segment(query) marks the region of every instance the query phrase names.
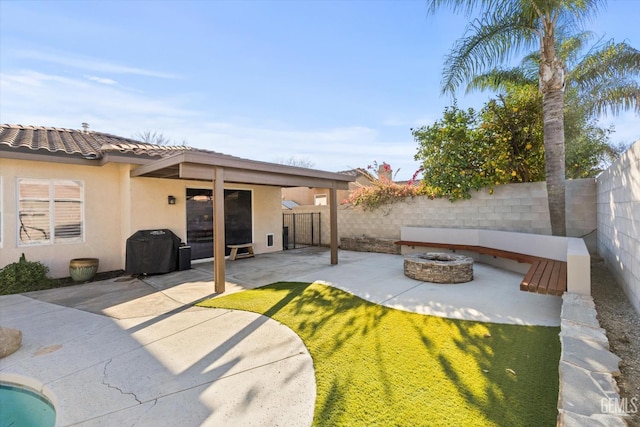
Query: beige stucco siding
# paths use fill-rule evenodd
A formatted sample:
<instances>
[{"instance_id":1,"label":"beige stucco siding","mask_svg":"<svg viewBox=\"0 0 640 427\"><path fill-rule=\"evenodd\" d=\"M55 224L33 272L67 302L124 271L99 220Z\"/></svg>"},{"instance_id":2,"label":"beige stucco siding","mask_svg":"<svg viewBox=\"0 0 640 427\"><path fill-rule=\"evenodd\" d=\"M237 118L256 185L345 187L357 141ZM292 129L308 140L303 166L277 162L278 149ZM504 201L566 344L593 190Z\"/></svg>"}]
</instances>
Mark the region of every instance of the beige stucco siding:
<instances>
[{"instance_id":1,"label":"beige stucco siding","mask_svg":"<svg viewBox=\"0 0 640 427\"><path fill-rule=\"evenodd\" d=\"M122 165L109 165L101 167L62 164L6 159L0 159L0 175L2 179L2 237L2 248L0 252L0 267L17 261L23 252L28 260L41 262L49 267L51 277L69 277L68 267L70 258L95 257L100 259L100 271L107 271L121 268L120 246L121 224L121 193L120 180ZM17 178L54 179L76 180L83 182L84 200L84 242L74 243L32 245L20 245L18 241L19 223L17 217Z\"/></svg>"},{"instance_id":2,"label":"beige stucco siding","mask_svg":"<svg viewBox=\"0 0 640 427\"><path fill-rule=\"evenodd\" d=\"M184 241L186 240L186 206L185 201L187 181L151 178L130 178L131 190L130 194L131 214L130 213L131 223L128 236L139 230L154 229L169 229ZM211 188L210 182L200 184L191 184L192 188ZM176 205L168 205L168 195L176 196Z\"/></svg>"},{"instance_id":3,"label":"beige stucco siding","mask_svg":"<svg viewBox=\"0 0 640 427\"><path fill-rule=\"evenodd\" d=\"M280 197L281 191L280 187L256 186L253 192L253 203L254 241L256 253L273 252L282 250L282 211ZM274 247L267 247L267 233L274 233Z\"/></svg>"},{"instance_id":4,"label":"beige stucco siding","mask_svg":"<svg viewBox=\"0 0 640 427\"><path fill-rule=\"evenodd\" d=\"M210 182L130 177L131 166L126 164L110 164L100 167L5 159L0 159L0 174L2 186L2 247L0 251L0 268L18 260L22 253L30 260L42 262L49 267L51 277L68 277L69 259L85 257L100 258L99 272L124 269L126 261L126 239L138 230L157 229L169 229L186 242L186 188L213 188ZM74 180L83 182L84 200L84 243L25 245L18 245L17 197L16 192L18 178L56 179ZM262 253L282 250L282 215L279 187L227 184L224 188L252 190L252 208L254 249L256 253ZM274 247L267 247L267 233L274 233ZM168 205L168 195L176 197L176 205Z\"/></svg>"},{"instance_id":5,"label":"beige stucco siding","mask_svg":"<svg viewBox=\"0 0 640 427\"><path fill-rule=\"evenodd\" d=\"M131 225L129 231L129 235L138 230L161 228L168 228L184 241L186 241L186 188L193 188L212 189L212 183L208 182L146 178L132 178L130 199L131 207ZM280 199L280 187L254 186L230 183L225 185L225 189L236 189L252 191L252 207L254 250L259 253L282 249L281 235L282 227L282 219ZM266 248L266 233L275 233L275 248ZM170 194L176 197L176 205L169 205L167 199ZM278 246L277 235L280 237Z\"/></svg>"}]
</instances>

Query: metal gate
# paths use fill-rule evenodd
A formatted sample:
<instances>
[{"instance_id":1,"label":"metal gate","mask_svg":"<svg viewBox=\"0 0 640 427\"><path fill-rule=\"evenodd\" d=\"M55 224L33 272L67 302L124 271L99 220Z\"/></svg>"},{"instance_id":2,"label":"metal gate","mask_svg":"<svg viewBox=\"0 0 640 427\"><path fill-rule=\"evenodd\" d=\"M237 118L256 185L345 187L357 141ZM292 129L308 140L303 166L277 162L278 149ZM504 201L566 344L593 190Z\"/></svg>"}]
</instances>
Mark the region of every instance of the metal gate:
<instances>
[{"instance_id":1,"label":"metal gate","mask_svg":"<svg viewBox=\"0 0 640 427\"><path fill-rule=\"evenodd\" d=\"M283 250L294 249L311 246L321 246L321 227L320 212L317 213L283 213Z\"/></svg>"}]
</instances>

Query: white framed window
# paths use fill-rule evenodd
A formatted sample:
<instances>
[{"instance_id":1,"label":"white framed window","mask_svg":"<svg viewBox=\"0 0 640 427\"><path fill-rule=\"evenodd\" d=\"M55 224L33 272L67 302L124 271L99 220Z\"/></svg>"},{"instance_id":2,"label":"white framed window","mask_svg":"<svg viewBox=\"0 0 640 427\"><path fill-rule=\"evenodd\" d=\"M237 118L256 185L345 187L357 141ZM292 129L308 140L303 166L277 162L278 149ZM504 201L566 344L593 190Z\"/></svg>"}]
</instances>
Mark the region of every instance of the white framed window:
<instances>
[{"instance_id":1,"label":"white framed window","mask_svg":"<svg viewBox=\"0 0 640 427\"><path fill-rule=\"evenodd\" d=\"M327 205L327 195L325 194L318 194L314 195L314 205L318 206L319 205Z\"/></svg>"},{"instance_id":2,"label":"white framed window","mask_svg":"<svg viewBox=\"0 0 640 427\"><path fill-rule=\"evenodd\" d=\"M18 192L18 246L50 244L73 243L83 242L84 237L84 199L83 182L74 180L56 180L19 178L17 182Z\"/></svg>"}]
</instances>

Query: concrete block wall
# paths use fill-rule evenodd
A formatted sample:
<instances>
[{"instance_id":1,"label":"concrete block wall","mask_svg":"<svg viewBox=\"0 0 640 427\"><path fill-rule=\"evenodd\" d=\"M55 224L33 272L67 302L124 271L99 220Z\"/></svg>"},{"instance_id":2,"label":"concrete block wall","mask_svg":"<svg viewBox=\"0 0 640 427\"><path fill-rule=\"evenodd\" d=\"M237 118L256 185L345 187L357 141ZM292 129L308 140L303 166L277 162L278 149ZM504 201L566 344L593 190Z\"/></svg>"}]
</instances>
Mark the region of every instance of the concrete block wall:
<instances>
[{"instance_id":1,"label":"concrete block wall","mask_svg":"<svg viewBox=\"0 0 640 427\"><path fill-rule=\"evenodd\" d=\"M546 182L501 185L496 187L493 196L486 190L474 192L471 199L452 202L445 199L431 200L425 197L419 197L381 207L373 211L366 211L359 207L341 206L338 212L338 228L341 237L354 237L365 236L390 239L399 238L401 226L437 227L442 228L476 228L511 231L550 235L551 230L547 200ZM567 234L571 237L581 237L596 230L595 194L595 183L593 179L567 180Z\"/></svg>"},{"instance_id":2,"label":"concrete block wall","mask_svg":"<svg viewBox=\"0 0 640 427\"><path fill-rule=\"evenodd\" d=\"M338 209L338 227L339 239L346 237L371 237L381 239L399 239L401 227L406 226L449 228L473 228L523 232L536 234L551 235L551 230L547 201L546 182L511 184L496 187L493 196L486 190L474 192L472 199L453 202L443 199L430 200L426 197L420 197L384 206L373 211L367 211L361 208L342 204ZM567 228L569 237L582 237L596 230L595 192L595 182L592 178L567 181ZM330 243L329 206L300 206L283 212L304 213L321 212L321 238L324 246Z\"/></svg>"},{"instance_id":3,"label":"concrete block wall","mask_svg":"<svg viewBox=\"0 0 640 427\"><path fill-rule=\"evenodd\" d=\"M605 262L637 311L640 313L640 139L631 146L629 150L605 171L598 176L596 181L597 217L597 242L598 252Z\"/></svg>"},{"instance_id":4,"label":"concrete block wall","mask_svg":"<svg viewBox=\"0 0 640 427\"><path fill-rule=\"evenodd\" d=\"M594 231L597 225L595 206L596 202L596 187L594 179L579 179L567 181L566 192L567 232L567 237L582 237L588 233Z\"/></svg>"}]
</instances>

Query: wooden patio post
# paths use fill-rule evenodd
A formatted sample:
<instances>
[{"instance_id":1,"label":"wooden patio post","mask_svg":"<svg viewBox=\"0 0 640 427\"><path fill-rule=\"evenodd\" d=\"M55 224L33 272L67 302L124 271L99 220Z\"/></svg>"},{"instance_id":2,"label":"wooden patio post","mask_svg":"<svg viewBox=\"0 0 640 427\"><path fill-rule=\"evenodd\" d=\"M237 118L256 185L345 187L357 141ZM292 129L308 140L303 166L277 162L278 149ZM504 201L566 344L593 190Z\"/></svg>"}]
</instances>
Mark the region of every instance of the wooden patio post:
<instances>
[{"instance_id":1,"label":"wooden patio post","mask_svg":"<svg viewBox=\"0 0 640 427\"><path fill-rule=\"evenodd\" d=\"M215 293L224 293L226 281L225 272L225 227L224 204L224 170L220 167L214 168L213 185L213 201L214 213L213 217L214 245L214 271Z\"/></svg>"},{"instance_id":2,"label":"wooden patio post","mask_svg":"<svg viewBox=\"0 0 640 427\"><path fill-rule=\"evenodd\" d=\"M334 265L338 264L338 241L337 208L337 191L334 185L330 190L330 242L331 260L331 264Z\"/></svg>"}]
</instances>

